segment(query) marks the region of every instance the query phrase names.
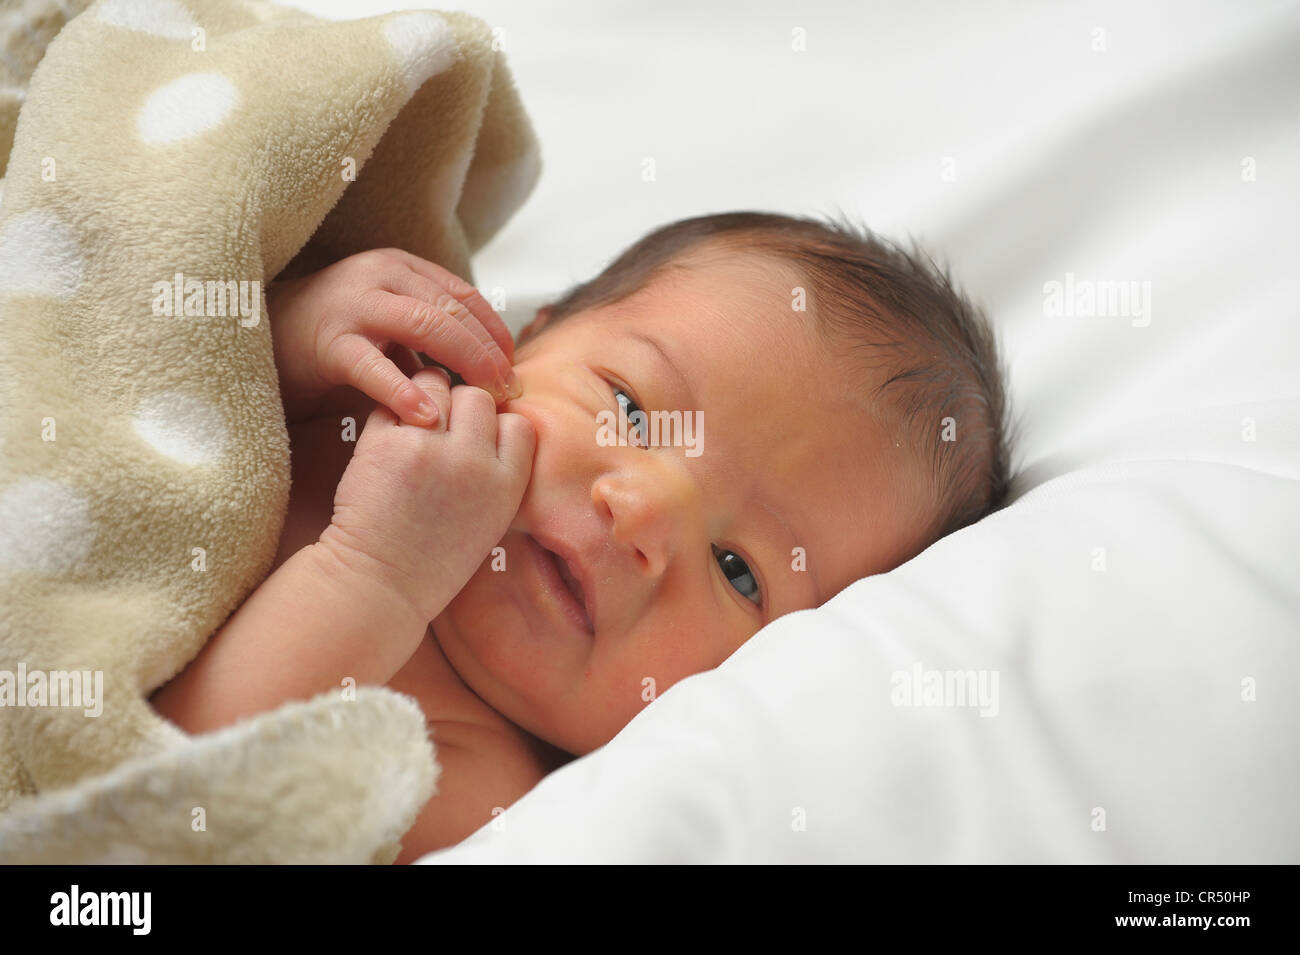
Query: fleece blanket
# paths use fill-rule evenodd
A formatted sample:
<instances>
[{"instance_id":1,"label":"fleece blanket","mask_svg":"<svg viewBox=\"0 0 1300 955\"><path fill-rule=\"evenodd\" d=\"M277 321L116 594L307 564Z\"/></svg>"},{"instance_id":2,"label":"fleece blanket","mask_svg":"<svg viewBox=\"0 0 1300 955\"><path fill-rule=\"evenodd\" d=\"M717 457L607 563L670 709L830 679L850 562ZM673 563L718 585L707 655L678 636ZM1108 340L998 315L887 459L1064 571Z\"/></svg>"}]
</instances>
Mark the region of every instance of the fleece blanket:
<instances>
[{"instance_id":1,"label":"fleece blanket","mask_svg":"<svg viewBox=\"0 0 1300 955\"><path fill-rule=\"evenodd\" d=\"M147 696L185 666L270 569L285 515L290 481L289 448L262 289L277 275L303 272L368 248L397 245L473 280L469 260L526 197L541 172L536 139L489 26L463 13L409 12L334 23L272 4L240 0L33 0L10 7L0 24L0 143L8 154L0 200L0 630L0 862L388 862L436 784L438 767L423 717L413 700L379 687L329 693L193 738L154 713Z\"/></svg>"}]
</instances>

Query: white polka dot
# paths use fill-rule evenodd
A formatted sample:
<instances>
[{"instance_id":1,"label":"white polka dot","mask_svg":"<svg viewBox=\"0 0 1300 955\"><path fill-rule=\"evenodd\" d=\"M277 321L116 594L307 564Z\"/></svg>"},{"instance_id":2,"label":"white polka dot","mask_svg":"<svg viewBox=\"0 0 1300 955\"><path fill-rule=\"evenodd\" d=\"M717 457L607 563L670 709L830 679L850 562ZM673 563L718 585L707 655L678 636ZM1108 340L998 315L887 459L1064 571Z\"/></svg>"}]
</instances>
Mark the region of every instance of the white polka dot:
<instances>
[{"instance_id":1,"label":"white polka dot","mask_svg":"<svg viewBox=\"0 0 1300 955\"><path fill-rule=\"evenodd\" d=\"M96 15L101 22L160 37L189 39L196 24L188 12L172 0L102 0L96 9Z\"/></svg>"},{"instance_id":2,"label":"white polka dot","mask_svg":"<svg viewBox=\"0 0 1300 955\"><path fill-rule=\"evenodd\" d=\"M233 84L224 76L214 73L192 73L174 80L151 94L138 115L138 128L143 141L151 143L166 143L192 137L215 127L227 117L238 101L238 94Z\"/></svg>"},{"instance_id":3,"label":"white polka dot","mask_svg":"<svg viewBox=\"0 0 1300 955\"><path fill-rule=\"evenodd\" d=\"M70 571L83 561L89 552L95 537L88 501L78 492L59 481L42 477L21 479L0 492L0 567L56 574Z\"/></svg>"},{"instance_id":4,"label":"white polka dot","mask_svg":"<svg viewBox=\"0 0 1300 955\"><path fill-rule=\"evenodd\" d=\"M393 16L384 23L385 36L398 60L399 71L405 79L412 94L430 77L443 71L456 61L460 54L453 31L443 18L429 12L413 12Z\"/></svg>"},{"instance_id":5,"label":"white polka dot","mask_svg":"<svg viewBox=\"0 0 1300 955\"><path fill-rule=\"evenodd\" d=\"M33 211L13 217L0 230L0 293L45 295L61 298L70 297L77 291L82 279L83 261L75 236L69 227L47 212Z\"/></svg>"},{"instance_id":6,"label":"white polka dot","mask_svg":"<svg viewBox=\"0 0 1300 955\"><path fill-rule=\"evenodd\" d=\"M228 439L227 429L219 409L203 400L185 392L165 392L145 399L135 413L132 424L137 434L158 452L179 462L194 466L211 464L224 453Z\"/></svg>"}]
</instances>

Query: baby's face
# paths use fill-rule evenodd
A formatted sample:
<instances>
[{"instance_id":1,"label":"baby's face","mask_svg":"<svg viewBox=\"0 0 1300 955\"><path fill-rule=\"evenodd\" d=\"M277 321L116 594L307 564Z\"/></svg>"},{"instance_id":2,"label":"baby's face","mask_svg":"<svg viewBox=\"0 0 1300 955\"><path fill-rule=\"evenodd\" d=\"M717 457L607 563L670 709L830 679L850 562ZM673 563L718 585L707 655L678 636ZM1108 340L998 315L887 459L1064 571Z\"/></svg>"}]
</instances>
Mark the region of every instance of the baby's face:
<instances>
[{"instance_id":1,"label":"baby's face","mask_svg":"<svg viewBox=\"0 0 1300 955\"><path fill-rule=\"evenodd\" d=\"M768 622L791 611L816 607L857 578L892 568L919 543L903 452L880 431L865 407L869 387L847 383L816 337L811 313L791 310L791 280L763 266L736 260L711 260L708 266L665 277L623 302L576 314L520 344L514 364L524 392L504 409L530 418L538 433L533 472L516 519L500 547L432 625L447 659L476 694L512 722L567 752L582 755L609 741L649 701L686 676L714 668ZM660 427L657 446L644 447L634 411L680 411L694 429ZM618 441L620 404L627 443Z\"/></svg>"}]
</instances>

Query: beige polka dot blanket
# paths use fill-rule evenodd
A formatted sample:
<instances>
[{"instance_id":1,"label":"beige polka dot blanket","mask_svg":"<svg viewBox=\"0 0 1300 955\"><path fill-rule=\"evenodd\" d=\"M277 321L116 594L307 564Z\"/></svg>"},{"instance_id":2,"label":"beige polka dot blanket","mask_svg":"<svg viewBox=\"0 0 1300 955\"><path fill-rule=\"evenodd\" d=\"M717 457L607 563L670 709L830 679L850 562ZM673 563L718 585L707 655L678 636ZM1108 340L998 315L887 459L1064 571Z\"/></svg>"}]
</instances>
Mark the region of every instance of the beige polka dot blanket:
<instances>
[{"instance_id":1,"label":"beige polka dot blanket","mask_svg":"<svg viewBox=\"0 0 1300 955\"><path fill-rule=\"evenodd\" d=\"M269 3L225 0L19 0L0 13L0 156L8 155L0 196L0 853L0 862L388 862L435 785L439 766L415 701L382 688L341 689L193 738L157 716L146 697L178 672L267 574L277 546L289 492L289 449L262 290L281 271L314 268L370 247L401 246L472 280L469 260L528 195L540 172L536 140L490 27L468 14L407 12L333 23Z\"/></svg>"}]
</instances>

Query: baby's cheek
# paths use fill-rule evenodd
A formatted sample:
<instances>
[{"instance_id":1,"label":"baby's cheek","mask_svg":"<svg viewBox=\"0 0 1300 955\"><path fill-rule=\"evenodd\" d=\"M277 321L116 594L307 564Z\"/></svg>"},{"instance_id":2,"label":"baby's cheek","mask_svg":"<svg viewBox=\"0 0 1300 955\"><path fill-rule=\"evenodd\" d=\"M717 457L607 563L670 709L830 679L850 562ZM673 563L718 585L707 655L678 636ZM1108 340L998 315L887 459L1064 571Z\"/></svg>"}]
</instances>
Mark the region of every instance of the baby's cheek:
<instances>
[{"instance_id":1,"label":"baby's cheek","mask_svg":"<svg viewBox=\"0 0 1300 955\"><path fill-rule=\"evenodd\" d=\"M746 639L748 633L738 628L736 622L723 620L717 612L695 605L686 605L678 608L672 619L656 629L654 642L646 648L641 658L641 677L654 676L659 693L677 682L690 676L716 668Z\"/></svg>"}]
</instances>

